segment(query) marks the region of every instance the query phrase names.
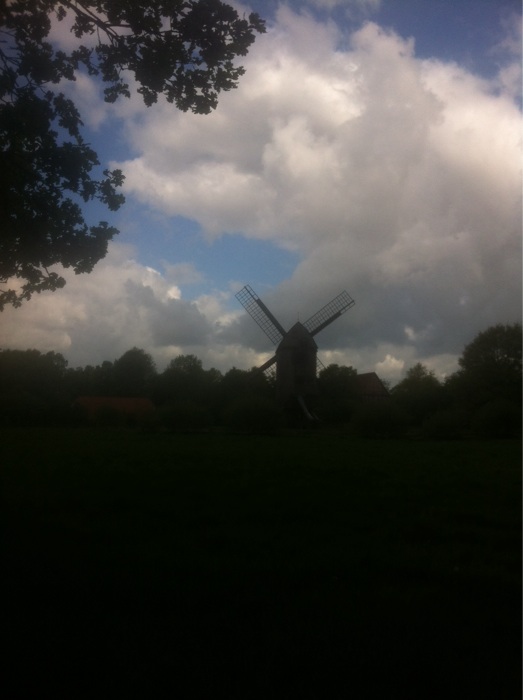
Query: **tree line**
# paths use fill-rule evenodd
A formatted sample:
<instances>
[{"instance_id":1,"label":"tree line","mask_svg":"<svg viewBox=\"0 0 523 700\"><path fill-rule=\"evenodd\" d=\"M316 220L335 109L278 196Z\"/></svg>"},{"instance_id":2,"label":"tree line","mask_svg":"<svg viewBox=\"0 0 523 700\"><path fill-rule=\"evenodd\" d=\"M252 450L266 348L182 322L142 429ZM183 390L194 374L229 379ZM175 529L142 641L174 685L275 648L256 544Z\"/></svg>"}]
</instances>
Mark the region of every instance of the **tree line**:
<instances>
[{"instance_id":1,"label":"tree line","mask_svg":"<svg viewBox=\"0 0 523 700\"><path fill-rule=\"evenodd\" d=\"M284 425L284 417L276 403L273 381L257 369L241 370L234 367L223 373L214 368L204 369L201 360L193 355L181 355L172 359L165 369L159 373L151 356L142 349L134 347L113 362L105 361L101 365L69 368L66 359L58 352L41 353L37 350L0 350L0 425L23 425L73 422L81 420L71 407L79 396L144 397L150 399L156 408L154 419L148 418L151 425L175 430L208 428L222 426L251 430L273 430ZM491 326L467 345L459 359L459 370L441 382L424 364L417 363L408 370L404 378L390 390L388 400L363 401L358 384L358 373L354 368L331 364L319 373L318 392L313 407L321 425L333 427L366 437L392 437L404 435L437 438L458 438L469 434L485 437L511 438L521 435L522 332L520 324ZM99 417L102 424L118 424L120 417L108 414Z\"/></svg>"}]
</instances>

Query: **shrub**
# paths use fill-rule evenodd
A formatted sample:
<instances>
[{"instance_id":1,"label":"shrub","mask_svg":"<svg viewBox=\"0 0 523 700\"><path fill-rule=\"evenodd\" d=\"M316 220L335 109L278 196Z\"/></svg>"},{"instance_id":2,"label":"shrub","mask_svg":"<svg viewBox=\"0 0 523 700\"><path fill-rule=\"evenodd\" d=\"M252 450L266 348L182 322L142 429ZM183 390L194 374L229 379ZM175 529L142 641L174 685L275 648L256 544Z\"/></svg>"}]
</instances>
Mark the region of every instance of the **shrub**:
<instances>
[{"instance_id":1,"label":"shrub","mask_svg":"<svg viewBox=\"0 0 523 700\"><path fill-rule=\"evenodd\" d=\"M48 404L42 399L27 392L19 392L21 393L4 394L0 395L0 424L21 427L25 427L41 425L45 425L49 423L50 415Z\"/></svg>"},{"instance_id":2,"label":"shrub","mask_svg":"<svg viewBox=\"0 0 523 700\"><path fill-rule=\"evenodd\" d=\"M334 401L330 402L324 401L320 402L316 410L317 413L322 423L334 425L340 425L349 423L358 405L356 401L348 399L343 401Z\"/></svg>"},{"instance_id":3,"label":"shrub","mask_svg":"<svg viewBox=\"0 0 523 700\"><path fill-rule=\"evenodd\" d=\"M440 440L448 440L459 439L463 437L467 426L467 415L463 411L453 408L439 411L428 417L424 422L422 428L422 434L425 438Z\"/></svg>"},{"instance_id":4,"label":"shrub","mask_svg":"<svg viewBox=\"0 0 523 700\"><path fill-rule=\"evenodd\" d=\"M477 410L472 418L471 425L472 434L476 437L480 437L493 439L510 438L516 438L521 436L521 408L515 404L507 400L499 399L487 403Z\"/></svg>"},{"instance_id":5,"label":"shrub","mask_svg":"<svg viewBox=\"0 0 523 700\"><path fill-rule=\"evenodd\" d=\"M252 397L239 399L231 404L224 412L223 421L225 426L231 430L243 432L251 432L270 433L279 431L283 424L283 416L282 412L274 402L269 399L258 397Z\"/></svg>"},{"instance_id":6,"label":"shrub","mask_svg":"<svg viewBox=\"0 0 523 700\"><path fill-rule=\"evenodd\" d=\"M177 432L188 432L206 430L212 426L212 417L210 411L200 404L189 400L169 403L163 406L157 411L159 424L166 429Z\"/></svg>"},{"instance_id":7,"label":"shrub","mask_svg":"<svg viewBox=\"0 0 523 700\"><path fill-rule=\"evenodd\" d=\"M376 401L376 402L362 404L355 412L351 424L351 429L354 435L358 437L369 438L392 438L401 437L405 433L407 421L403 412L392 401Z\"/></svg>"},{"instance_id":8,"label":"shrub","mask_svg":"<svg viewBox=\"0 0 523 700\"><path fill-rule=\"evenodd\" d=\"M93 422L96 427L103 428L115 428L124 427L126 424L126 415L113 407L109 406L100 406L96 411L94 417Z\"/></svg>"}]
</instances>

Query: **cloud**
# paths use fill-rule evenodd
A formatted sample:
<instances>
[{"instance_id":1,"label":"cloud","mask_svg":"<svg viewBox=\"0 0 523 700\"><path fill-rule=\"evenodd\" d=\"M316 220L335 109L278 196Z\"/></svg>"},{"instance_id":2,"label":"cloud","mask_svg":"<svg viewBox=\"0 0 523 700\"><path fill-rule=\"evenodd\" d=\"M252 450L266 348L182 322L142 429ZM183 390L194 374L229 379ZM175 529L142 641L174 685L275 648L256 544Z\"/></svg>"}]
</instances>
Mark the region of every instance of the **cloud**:
<instances>
[{"instance_id":1,"label":"cloud","mask_svg":"<svg viewBox=\"0 0 523 700\"><path fill-rule=\"evenodd\" d=\"M188 274L198 275L191 265L170 266L165 275L136 261L135 252L130 246L112 243L106 258L96 266L92 274L75 276L70 270L61 271L67 281L66 289L53 293L35 296L18 310L8 308L3 313L1 329L10 340L9 346L22 349L36 347L42 350L54 350L64 353L72 366L100 363L105 360L114 360L133 346L143 347L162 363L162 359L183 353L183 347L206 347L212 330L212 322L200 311L196 302L182 299L180 289L175 283L179 271L179 284L185 283Z\"/></svg>"},{"instance_id":2,"label":"cloud","mask_svg":"<svg viewBox=\"0 0 523 700\"><path fill-rule=\"evenodd\" d=\"M259 350L246 347L237 333L229 337L226 330L242 315L241 309L229 311L231 293L226 291L201 296L190 300L182 298L181 286L201 281L201 273L190 263L164 264L162 272L137 262L137 251L131 246L113 242L105 259L99 263L89 275L76 275L69 270L59 269L67 282L64 290L36 295L19 309L7 308L2 312L2 336L9 339L8 344L0 346L24 350L34 348L44 352L51 350L62 353L72 367L99 364L106 360L113 361L135 345L152 355L160 371L179 354L196 354L206 368L215 367L225 372L234 365L247 368L261 364L267 357L264 346Z\"/></svg>"},{"instance_id":3,"label":"cloud","mask_svg":"<svg viewBox=\"0 0 523 700\"><path fill-rule=\"evenodd\" d=\"M509 95L496 91L496 83L471 74L456 64L416 59L414 44L370 22L350 36L349 50L339 51L340 31L334 26L281 8L276 26L257 42L246 62L247 72L238 91L223 96L218 113L199 119L161 109L149 113L131 133L138 158L117 165L125 169L127 191L143 202L170 215L180 214L197 220L210 239L237 232L298 251L303 256L292 277L278 291L283 316L290 319L297 306L314 309L346 287L358 300L349 323L324 335L328 347L379 345L385 343L414 344L420 354L457 352L478 331L492 323L520 318L520 113ZM409 337L406 327L414 330L415 338Z\"/></svg>"},{"instance_id":4,"label":"cloud","mask_svg":"<svg viewBox=\"0 0 523 700\"><path fill-rule=\"evenodd\" d=\"M356 306L317 337L323 360L352 365L363 371L375 369L393 380L416 361L426 361L442 375L450 372L465 344L491 324L512 322L521 318L521 114L514 99L515 69L507 62L491 81L472 74L456 64L416 58L415 44L370 22L348 35L332 22L321 22L282 6L268 33L258 38L244 62L247 71L237 90L222 94L218 110L209 116L184 115L162 101L148 111L135 102L125 108L125 132L135 157L110 165L124 169L126 194L158 214L186 217L196 221L211 241L234 233L295 251L300 260L291 276L263 298L285 327L307 317L345 288L356 300ZM135 344L164 359L180 352L192 352L221 368L255 365L272 350L258 328L236 305L231 291L210 289L193 301L182 298L181 285L203 280L190 261L156 271L139 264L127 249L112 245L110 256L88 277L71 279L64 293L38 298L13 314L4 312L17 347L53 342L78 364L115 358Z\"/></svg>"},{"instance_id":5,"label":"cloud","mask_svg":"<svg viewBox=\"0 0 523 700\"><path fill-rule=\"evenodd\" d=\"M509 56L520 60L522 52L522 37L523 29L521 19L521 14L517 12L505 12L501 18L501 24L504 32L503 37L490 51L501 56Z\"/></svg>"},{"instance_id":6,"label":"cloud","mask_svg":"<svg viewBox=\"0 0 523 700\"><path fill-rule=\"evenodd\" d=\"M522 91L522 28L523 30L521 14L511 13L502 16L502 25L504 32L503 39L496 44L490 52L499 61L499 70L497 79L500 91L511 97L521 105Z\"/></svg>"},{"instance_id":7,"label":"cloud","mask_svg":"<svg viewBox=\"0 0 523 700\"><path fill-rule=\"evenodd\" d=\"M176 280L179 284L186 285L194 284L202 282L205 279L203 275L192 263L186 262L172 264L162 260L162 265L166 278Z\"/></svg>"},{"instance_id":8,"label":"cloud","mask_svg":"<svg viewBox=\"0 0 523 700\"><path fill-rule=\"evenodd\" d=\"M381 0L309 0L311 6L321 9L331 11L339 8L345 11L348 17L355 17L368 16L378 11L381 5Z\"/></svg>"}]
</instances>

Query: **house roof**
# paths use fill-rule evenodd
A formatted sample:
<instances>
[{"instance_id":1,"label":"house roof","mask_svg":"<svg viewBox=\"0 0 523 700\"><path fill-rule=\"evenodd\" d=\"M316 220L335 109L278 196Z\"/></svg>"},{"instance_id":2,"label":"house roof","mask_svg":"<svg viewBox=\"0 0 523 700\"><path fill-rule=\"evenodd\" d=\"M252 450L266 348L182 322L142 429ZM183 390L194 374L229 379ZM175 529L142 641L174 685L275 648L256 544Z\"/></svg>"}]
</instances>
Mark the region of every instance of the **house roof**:
<instances>
[{"instance_id":1,"label":"house roof","mask_svg":"<svg viewBox=\"0 0 523 700\"><path fill-rule=\"evenodd\" d=\"M388 390L375 372L371 372L367 373L359 374L356 376L358 391L362 398L388 398L389 394Z\"/></svg>"}]
</instances>

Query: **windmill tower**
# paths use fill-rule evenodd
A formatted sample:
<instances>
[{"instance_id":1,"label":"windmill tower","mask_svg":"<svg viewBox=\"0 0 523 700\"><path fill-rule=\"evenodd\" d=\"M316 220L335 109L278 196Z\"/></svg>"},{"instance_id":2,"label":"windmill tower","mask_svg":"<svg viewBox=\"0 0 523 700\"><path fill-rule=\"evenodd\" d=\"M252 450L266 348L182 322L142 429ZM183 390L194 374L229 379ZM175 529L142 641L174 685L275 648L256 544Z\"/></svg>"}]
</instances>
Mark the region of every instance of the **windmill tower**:
<instances>
[{"instance_id":1,"label":"windmill tower","mask_svg":"<svg viewBox=\"0 0 523 700\"><path fill-rule=\"evenodd\" d=\"M276 387L278 400L283 406L297 400L306 415L311 418L305 400L316 393L316 380L317 370L323 366L317 355L317 345L313 337L334 321L356 303L345 290L303 323L298 322L287 332L249 285L245 285L235 296L259 326L277 347L274 355L258 369L265 371L270 370L276 363Z\"/></svg>"}]
</instances>

